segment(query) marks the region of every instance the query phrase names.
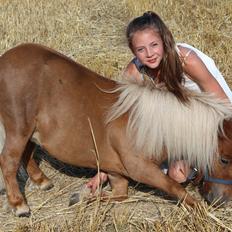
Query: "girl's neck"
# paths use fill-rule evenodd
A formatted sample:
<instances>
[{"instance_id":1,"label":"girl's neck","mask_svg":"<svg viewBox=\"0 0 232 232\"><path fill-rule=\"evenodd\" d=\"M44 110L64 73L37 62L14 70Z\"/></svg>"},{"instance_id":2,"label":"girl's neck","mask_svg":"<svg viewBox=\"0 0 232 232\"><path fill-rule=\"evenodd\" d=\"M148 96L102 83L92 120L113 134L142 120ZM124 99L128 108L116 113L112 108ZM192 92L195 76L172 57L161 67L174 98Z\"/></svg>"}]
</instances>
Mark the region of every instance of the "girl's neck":
<instances>
[{"instance_id":1,"label":"girl's neck","mask_svg":"<svg viewBox=\"0 0 232 232\"><path fill-rule=\"evenodd\" d=\"M153 69L147 68L146 73L147 75L154 79L155 79L159 78L160 70L159 68Z\"/></svg>"}]
</instances>

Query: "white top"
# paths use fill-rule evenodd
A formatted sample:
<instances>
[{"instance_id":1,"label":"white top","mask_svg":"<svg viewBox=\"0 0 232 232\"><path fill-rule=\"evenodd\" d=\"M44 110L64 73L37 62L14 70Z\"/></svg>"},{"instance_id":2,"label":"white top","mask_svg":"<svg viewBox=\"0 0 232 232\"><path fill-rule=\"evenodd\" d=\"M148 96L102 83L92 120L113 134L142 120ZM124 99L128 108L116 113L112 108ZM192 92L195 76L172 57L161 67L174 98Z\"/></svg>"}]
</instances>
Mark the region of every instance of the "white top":
<instances>
[{"instance_id":1,"label":"white top","mask_svg":"<svg viewBox=\"0 0 232 232\"><path fill-rule=\"evenodd\" d=\"M199 50L192 46L185 43L177 43L177 45L179 45L182 47L184 47L194 51L202 61L205 65L208 70L217 81L222 88L229 99L232 103L232 93L229 87L221 73L216 66L214 60ZM184 75L185 81L185 86L190 89L193 90L200 92L201 92L200 88L199 87L195 82L190 79L189 79L187 75ZM177 50L178 51L179 51L178 47Z\"/></svg>"}]
</instances>

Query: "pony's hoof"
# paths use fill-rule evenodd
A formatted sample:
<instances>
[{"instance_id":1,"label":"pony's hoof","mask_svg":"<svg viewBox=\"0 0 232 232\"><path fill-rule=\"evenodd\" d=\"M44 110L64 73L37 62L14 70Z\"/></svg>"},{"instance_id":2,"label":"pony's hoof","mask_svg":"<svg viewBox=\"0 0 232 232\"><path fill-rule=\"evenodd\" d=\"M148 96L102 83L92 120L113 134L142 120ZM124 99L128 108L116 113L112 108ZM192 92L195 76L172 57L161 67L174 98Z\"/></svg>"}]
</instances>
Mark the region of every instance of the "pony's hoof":
<instances>
[{"instance_id":1,"label":"pony's hoof","mask_svg":"<svg viewBox=\"0 0 232 232\"><path fill-rule=\"evenodd\" d=\"M73 205L81 201L88 199L91 195L91 189L89 188L85 185L80 189L80 192L78 193L74 193L70 198L69 202L69 206Z\"/></svg>"},{"instance_id":2,"label":"pony's hoof","mask_svg":"<svg viewBox=\"0 0 232 232\"><path fill-rule=\"evenodd\" d=\"M3 180L1 176L0 177L0 195L4 195L6 192L5 185Z\"/></svg>"},{"instance_id":3,"label":"pony's hoof","mask_svg":"<svg viewBox=\"0 0 232 232\"><path fill-rule=\"evenodd\" d=\"M79 202L80 200L80 194L79 193L76 193L72 194L72 195L69 200L69 206L71 206Z\"/></svg>"},{"instance_id":4,"label":"pony's hoof","mask_svg":"<svg viewBox=\"0 0 232 232\"><path fill-rule=\"evenodd\" d=\"M53 183L49 180L49 181L44 182L40 185L40 189L45 191L49 190L54 187Z\"/></svg>"},{"instance_id":5,"label":"pony's hoof","mask_svg":"<svg viewBox=\"0 0 232 232\"><path fill-rule=\"evenodd\" d=\"M24 212L26 213L22 213L16 216L20 217L30 217L31 213L29 212Z\"/></svg>"},{"instance_id":6,"label":"pony's hoof","mask_svg":"<svg viewBox=\"0 0 232 232\"><path fill-rule=\"evenodd\" d=\"M25 205L18 207L15 211L15 215L18 217L29 217L30 215L30 210L28 206L26 205Z\"/></svg>"},{"instance_id":7,"label":"pony's hoof","mask_svg":"<svg viewBox=\"0 0 232 232\"><path fill-rule=\"evenodd\" d=\"M6 190L4 189L0 189L0 195L5 195L6 194Z\"/></svg>"}]
</instances>

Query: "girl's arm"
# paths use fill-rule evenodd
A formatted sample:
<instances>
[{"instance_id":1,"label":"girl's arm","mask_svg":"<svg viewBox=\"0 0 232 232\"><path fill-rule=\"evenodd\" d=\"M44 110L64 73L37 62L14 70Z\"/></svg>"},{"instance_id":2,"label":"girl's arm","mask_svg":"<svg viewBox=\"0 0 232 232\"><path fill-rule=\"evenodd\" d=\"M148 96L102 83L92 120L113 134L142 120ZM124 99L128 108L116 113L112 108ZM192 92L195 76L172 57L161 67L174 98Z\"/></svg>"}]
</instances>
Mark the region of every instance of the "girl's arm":
<instances>
[{"instance_id":1,"label":"girl's arm","mask_svg":"<svg viewBox=\"0 0 232 232\"><path fill-rule=\"evenodd\" d=\"M222 88L217 81L208 70L204 63L202 61L197 55L194 51L191 51L187 57L185 57L187 53L188 55L189 49L181 47L180 50L182 55L183 67L184 72L189 76L189 78L198 84L202 91L207 92L214 93L217 97L222 98L228 98Z\"/></svg>"}]
</instances>

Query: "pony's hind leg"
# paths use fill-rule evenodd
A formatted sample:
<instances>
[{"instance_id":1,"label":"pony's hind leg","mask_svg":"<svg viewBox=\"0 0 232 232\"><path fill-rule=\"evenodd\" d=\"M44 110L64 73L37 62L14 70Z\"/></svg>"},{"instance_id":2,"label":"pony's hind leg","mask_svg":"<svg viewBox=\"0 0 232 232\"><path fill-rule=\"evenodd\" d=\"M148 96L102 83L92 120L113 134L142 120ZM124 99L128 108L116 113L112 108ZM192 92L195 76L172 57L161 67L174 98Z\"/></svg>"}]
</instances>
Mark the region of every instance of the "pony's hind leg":
<instances>
[{"instance_id":1,"label":"pony's hind leg","mask_svg":"<svg viewBox=\"0 0 232 232\"><path fill-rule=\"evenodd\" d=\"M0 157L0 163L2 171L2 172L5 182L6 191L9 203L11 207L15 210L15 214L18 216L29 216L30 212L30 210L21 192L20 191L16 176L17 174L18 169L20 165L21 158L27 142L28 140L25 136L21 136L10 132L7 135L2 153Z\"/></svg>"},{"instance_id":2,"label":"pony's hind leg","mask_svg":"<svg viewBox=\"0 0 232 232\"><path fill-rule=\"evenodd\" d=\"M50 180L42 171L39 167L35 160L34 161L33 155L36 149L36 145L32 142L29 141L25 149L23 157L23 162L29 176L32 182L36 184L39 188L43 190L47 190L53 187L53 185Z\"/></svg>"},{"instance_id":3,"label":"pony's hind leg","mask_svg":"<svg viewBox=\"0 0 232 232\"><path fill-rule=\"evenodd\" d=\"M5 143L5 130L3 125L0 120L0 154L2 153L3 147ZM0 194L6 193L5 192L5 187L4 180L1 169L0 170Z\"/></svg>"}]
</instances>

